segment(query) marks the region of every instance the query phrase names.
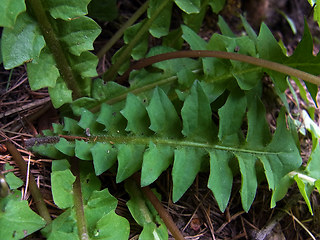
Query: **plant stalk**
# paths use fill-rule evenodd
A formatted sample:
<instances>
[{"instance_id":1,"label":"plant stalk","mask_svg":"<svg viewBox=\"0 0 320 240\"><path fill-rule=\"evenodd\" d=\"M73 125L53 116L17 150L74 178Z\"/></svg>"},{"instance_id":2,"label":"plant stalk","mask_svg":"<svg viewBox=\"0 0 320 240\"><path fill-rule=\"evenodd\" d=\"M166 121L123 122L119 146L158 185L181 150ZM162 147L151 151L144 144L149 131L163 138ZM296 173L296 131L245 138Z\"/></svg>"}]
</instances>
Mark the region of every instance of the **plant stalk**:
<instances>
[{"instance_id":1,"label":"plant stalk","mask_svg":"<svg viewBox=\"0 0 320 240\"><path fill-rule=\"evenodd\" d=\"M164 0L159 7L154 13L139 30L135 36L130 42L129 44L125 46L123 51L117 60L108 70L104 75L103 78L104 81L112 81L116 76L118 69L123 65L125 61L129 59L133 48L138 44L140 40L143 36L148 30L152 24L153 22L162 11L167 5L170 1L171 0Z\"/></svg>"},{"instance_id":2,"label":"plant stalk","mask_svg":"<svg viewBox=\"0 0 320 240\"><path fill-rule=\"evenodd\" d=\"M143 193L148 199L152 204L159 214L159 215L174 238L174 239L181 240L185 240L185 239L174 222L172 218L164 208L161 203L155 195L151 190L150 187L147 186L140 189ZM133 179L137 182L138 185L140 185L140 174L137 173L133 175Z\"/></svg>"},{"instance_id":3,"label":"plant stalk","mask_svg":"<svg viewBox=\"0 0 320 240\"><path fill-rule=\"evenodd\" d=\"M34 176L33 176L30 171L29 175L27 172L27 165L26 163L19 152L13 144L7 140L5 144L7 148L11 155L12 155L13 159L19 168L22 175L26 180L27 176L29 177L29 189L36 205L36 207L40 215L46 222L48 225L52 221L48 210L44 201L41 193L38 187L37 186Z\"/></svg>"},{"instance_id":4,"label":"plant stalk","mask_svg":"<svg viewBox=\"0 0 320 240\"><path fill-rule=\"evenodd\" d=\"M131 17L128 21L123 24L123 25L112 37L102 48L97 54L97 57L100 59L121 37L124 34L125 30L133 24L147 9L149 4L149 1L146 1Z\"/></svg>"},{"instance_id":5,"label":"plant stalk","mask_svg":"<svg viewBox=\"0 0 320 240\"><path fill-rule=\"evenodd\" d=\"M76 213L77 225L78 229L78 233L80 240L89 240L89 236L87 228L86 219L85 219L83 202L82 195L80 178L80 174L79 159L78 159L74 157L69 160L71 167L72 174L76 176L76 180L73 184L74 201L74 205Z\"/></svg>"},{"instance_id":6,"label":"plant stalk","mask_svg":"<svg viewBox=\"0 0 320 240\"><path fill-rule=\"evenodd\" d=\"M228 59L247 63L286 74L290 76L294 76L308 82L315 84L319 86L320 84L320 77L290 67L282 64L270 61L241 54L236 53L219 51L201 50L187 50L183 51L170 52L149 57L138 61L119 78L117 82L122 83L128 78L131 71L140 69L146 67L155 63L167 60L179 58L188 58L211 57L220 58L224 59Z\"/></svg>"},{"instance_id":7,"label":"plant stalk","mask_svg":"<svg viewBox=\"0 0 320 240\"><path fill-rule=\"evenodd\" d=\"M63 49L55 33L47 15L43 6L41 0L29 0L30 5L33 10L33 14L34 14L40 27L46 43L54 57L57 67L61 75L67 86L72 92L74 100L81 97L81 90L78 84L75 76L66 57Z\"/></svg>"}]
</instances>

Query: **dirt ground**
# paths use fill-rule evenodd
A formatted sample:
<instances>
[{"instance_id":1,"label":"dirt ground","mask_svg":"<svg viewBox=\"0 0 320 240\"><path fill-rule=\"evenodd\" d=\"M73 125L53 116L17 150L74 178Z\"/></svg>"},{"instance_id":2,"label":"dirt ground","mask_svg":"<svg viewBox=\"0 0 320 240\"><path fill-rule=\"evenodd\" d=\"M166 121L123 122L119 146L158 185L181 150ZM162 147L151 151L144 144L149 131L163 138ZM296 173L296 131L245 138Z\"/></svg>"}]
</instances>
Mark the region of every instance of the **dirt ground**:
<instances>
[{"instance_id":1,"label":"dirt ground","mask_svg":"<svg viewBox=\"0 0 320 240\"><path fill-rule=\"evenodd\" d=\"M260 186L254 202L249 212L243 212L239 192L241 185L241 179L235 179L230 203L225 212L221 213L213 196L206 186L208 174L200 174L192 186L178 203L174 204L170 201L169 193L172 186L168 176L171 172L167 171L154 185L163 196L163 204L187 239L226 239L267 239L271 240L294 239L312 239L307 231L311 232L316 239L320 239L320 222L319 193L313 194L311 198L315 216L310 215L308 209L296 187L291 189L285 199L279 202L276 208L270 209L271 193L266 185ZM0 69L0 134L2 138L10 137L26 160L31 156L31 171L38 180L52 216L58 216L61 212L53 203L50 187L50 159L37 158L25 149L23 145L23 140L31 137L50 127L51 123L59 121L58 112L51 106L47 89L32 91L28 85L26 69L24 65L7 72L1 64ZM307 0L249 0L245 1L235 0L229 0L227 5L222 12L222 15L236 33L241 34L240 23L237 15L246 13L248 20L258 31L261 21L265 22L278 40L282 40L291 54L303 34L304 19L306 18L315 41L315 53L319 52L320 34L319 27L313 21L313 10ZM117 213L131 218L125 203L127 198L120 186L116 186L115 181L114 188L110 187L110 192L118 198L119 202ZM217 16L209 12L199 34L204 37L209 36L218 31L217 22ZM124 0L119 2L119 6L125 17L129 17L143 2L138 0L130 1ZM306 162L310 151L310 139L304 139L302 146L302 156ZM3 170L3 165L7 162L13 163L10 155L4 149L0 157L0 170ZM141 228L131 220L131 239L136 239ZM95 46L98 51L104 40L101 36L97 41ZM296 34L291 28L286 17L292 20L296 28ZM108 174L101 175L102 184L106 179L114 181ZM102 37L107 37L113 33L103 29ZM16 166L14 171L19 177L20 175ZM288 91L288 101L293 98ZM114 24L112 30L116 31L117 24ZM110 56L106 56L106 61L110 61ZM121 42L114 47L121 46ZM100 64L99 69L104 69ZM110 52L118 50L114 49Z\"/></svg>"}]
</instances>

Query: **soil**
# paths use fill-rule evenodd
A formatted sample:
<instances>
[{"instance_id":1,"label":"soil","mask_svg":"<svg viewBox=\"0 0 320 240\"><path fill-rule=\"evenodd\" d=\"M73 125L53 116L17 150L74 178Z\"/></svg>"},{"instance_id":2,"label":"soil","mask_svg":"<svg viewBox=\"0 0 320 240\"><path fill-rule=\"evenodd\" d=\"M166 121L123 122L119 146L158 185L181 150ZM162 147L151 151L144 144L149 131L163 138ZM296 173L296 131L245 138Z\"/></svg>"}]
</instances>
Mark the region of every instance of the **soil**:
<instances>
[{"instance_id":1,"label":"soil","mask_svg":"<svg viewBox=\"0 0 320 240\"><path fill-rule=\"evenodd\" d=\"M171 215L186 239L256 239L260 240L265 239L274 240L279 239L312 239L307 231L311 232L316 239L320 239L320 218L319 197L318 193L312 194L311 199L314 211L314 216L310 215L308 209L296 187L291 188L286 198L279 202L276 208L270 209L271 193L265 183L260 186L254 202L249 212L243 212L239 192L241 185L241 178L235 179L230 202L225 212L221 213L213 196L206 186L208 174L199 174L192 186L178 203L172 203L169 196L172 189L172 184L168 177L170 173L168 169L152 187L156 187L162 195L162 203ZM26 65L7 71L0 65L0 134L3 139L9 137L19 150L25 159L31 158L31 171L39 181L40 187L53 218L62 212L54 205L51 194L50 181L50 168L51 160L34 156L24 148L23 140L39 134L42 130L50 128L51 124L59 121L58 113L50 103L47 88L32 92L27 81ZM222 14L234 32L241 34L240 22L237 14L246 14L248 20L257 32L262 21L266 23L278 40L282 40L287 48L290 55L303 35L304 19L306 19L315 41L314 53L318 52L320 40L319 28L312 18L313 14L313 9L306 0L228 0ZM122 15L113 23L99 23L103 29L102 34L94 44L97 51L116 30L123 21L131 16L144 1L134 0L119 0L118 5ZM125 204L127 197L121 185L116 185L114 177L104 173L101 177L102 182L119 201L117 212L130 220L131 226L131 239L138 239L138 235L141 229L132 219ZM217 16L209 11L199 34L205 39L218 31ZM0 170L3 170L4 164L8 162L15 166L9 153L0 144ZM113 53L122 46L121 40L105 57L103 62L99 63L98 72L106 69ZM303 138L302 143L302 156L306 162L310 152L311 144L309 138ZM296 34L291 28L286 17L292 20L296 29ZM14 172L17 176L21 176L16 166ZM41 236L34 235L32 239L41 239ZM287 92L288 100L292 99L291 93ZM159 40L152 40L151 44L156 44ZM180 16L174 15L178 21ZM174 14L178 14L178 11L174 10ZM304 103L301 99L302 109ZM30 206L34 207L32 201Z\"/></svg>"}]
</instances>

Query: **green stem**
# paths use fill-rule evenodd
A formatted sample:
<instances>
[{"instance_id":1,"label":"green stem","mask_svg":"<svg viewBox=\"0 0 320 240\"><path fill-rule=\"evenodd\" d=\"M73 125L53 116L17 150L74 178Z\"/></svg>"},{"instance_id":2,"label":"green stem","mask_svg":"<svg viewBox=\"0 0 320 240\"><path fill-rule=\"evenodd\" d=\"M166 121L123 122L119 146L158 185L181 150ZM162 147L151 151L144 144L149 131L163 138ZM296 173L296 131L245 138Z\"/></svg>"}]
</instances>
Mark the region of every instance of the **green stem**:
<instances>
[{"instance_id":1,"label":"green stem","mask_svg":"<svg viewBox=\"0 0 320 240\"><path fill-rule=\"evenodd\" d=\"M74 100L81 97L81 91L71 67L66 57L63 49L55 33L47 15L43 6L41 0L29 0L31 7L40 27L46 43L54 57L57 67L60 73L68 88L72 91Z\"/></svg>"},{"instance_id":2,"label":"green stem","mask_svg":"<svg viewBox=\"0 0 320 240\"><path fill-rule=\"evenodd\" d=\"M140 69L153 64L159 62L172 59L181 58L188 58L209 57L213 57L217 58L228 59L247 63L265 68L286 74L290 76L294 76L308 82L318 85L320 85L320 77L298 70L282 64L270 61L249 56L241 54L236 53L219 51L201 50L187 50L185 51L179 51L166 53L157 55L147 58L140 60L124 73L122 77L119 78L118 82L122 82L127 79L131 71L134 70Z\"/></svg>"},{"instance_id":3,"label":"green stem","mask_svg":"<svg viewBox=\"0 0 320 240\"><path fill-rule=\"evenodd\" d=\"M112 37L103 47L97 54L97 56L99 59L116 43L121 37L124 34L125 30L133 24L147 9L149 4L149 1L146 1L131 17L113 36Z\"/></svg>"},{"instance_id":4,"label":"green stem","mask_svg":"<svg viewBox=\"0 0 320 240\"><path fill-rule=\"evenodd\" d=\"M51 218L48 210L44 201L41 193L37 185L34 176L30 173L32 172L27 173L27 165L26 163L19 152L16 148L11 142L7 141L6 142L5 144L8 150L11 154L15 162L19 168L21 173L26 180L27 176L29 177L29 189L36 205L36 207L41 217L43 217L47 224L51 223Z\"/></svg>"},{"instance_id":5,"label":"green stem","mask_svg":"<svg viewBox=\"0 0 320 240\"><path fill-rule=\"evenodd\" d=\"M143 36L148 30L152 24L153 22L167 5L170 1L171 0L164 0L154 13L139 30L135 36L130 42L129 44L124 47L124 49L119 57L118 56L117 62L110 67L103 77L104 81L112 81L116 76L117 72L124 62L129 59L133 48L137 45Z\"/></svg>"},{"instance_id":6,"label":"green stem","mask_svg":"<svg viewBox=\"0 0 320 240\"><path fill-rule=\"evenodd\" d=\"M86 219L85 219L83 203L80 178L79 159L75 158L71 158L69 161L71 166L71 170L72 172L76 177L76 179L74 183L73 182L74 205L76 213L77 224L78 228L78 233L80 240L89 240L89 235L87 230Z\"/></svg>"}]
</instances>

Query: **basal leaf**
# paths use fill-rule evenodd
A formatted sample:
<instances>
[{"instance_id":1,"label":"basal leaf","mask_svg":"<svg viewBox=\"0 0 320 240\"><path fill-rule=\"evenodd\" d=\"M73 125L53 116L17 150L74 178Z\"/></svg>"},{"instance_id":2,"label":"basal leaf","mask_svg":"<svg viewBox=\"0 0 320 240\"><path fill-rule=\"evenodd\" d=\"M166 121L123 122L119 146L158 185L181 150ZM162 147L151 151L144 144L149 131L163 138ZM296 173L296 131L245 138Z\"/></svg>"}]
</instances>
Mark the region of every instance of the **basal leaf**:
<instances>
[{"instance_id":1,"label":"basal leaf","mask_svg":"<svg viewBox=\"0 0 320 240\"><path fill-rule=\"evenodd\" d=\"M22 12L26 10L26 8L24 0L10 1L12 0L4 0L0 3L2 3L2 5L0 9L0 26L7 27L13 27L15 23L17 16Z\"/></svg>"},{"instance_id":2,"label":"basal leaf","mask_svg":"<svg viewBox=\"0 0 320 240\"><path fill-rule=\"evenodd\" d=\"M155 20L154 20L149 28L149 31L153 37L159 38L168 34L171 21L171 17L172 9L173 2L171 0L167 5L161 12ZM161 4L161 1L153 0L149 1L148 15L149 19L158 8Z\"/></svg>"},{"instance_id":3,"label":"basal leaf","mask_svg":"<svg viewBox=\"0 0 320 240\"><path fill-rule=\"evenodd\" d=\"M160 175L163 171L167 169L172 162L173 160L173 156L174 152L172 147L168 146L155 145L153 142L150 142L149 147L144 154L143 159L143 161L141 173L141 187L149 185L155 181Z\"/></svg>"},{"instance_id":4,"label":"basal leaf","mask_svg":"<svg viewBox=\"0 0 320 240\"><path fill-rule=\"evenodd\" d=\"M61 0L48 0L45 5L49 10L50 13L52 17L56 19L59 18L65 20L70 20L77 17L86 15L87 13L87 5L89 4L90 0L71 0L67 1Z\"/></svg>"},{"instance_id":5,"label":"basal leaf","mask_svg":"<svg viewBox=\"0 0 320 240\"><path fill-rule=\"evenodd\" d=\"M150 129L161 135L171 136L175 137L180 135L181 129L181 124L179 118L175 109L173 105L165 93L159 87L154 90L153 96L147 109L150 119L151 124ZM162 123L167 122L171 124L164 124Z\"/></svg>"},{"instance_id":6,"label":"basal leaf","mask_svg":"<svg viewBox=\"0 0 320 240\"><path fill-rule=\"evenodd\" d=\"M72 91L68 89L68 88L65 82L59 77L56 82L56 83L55 87L49 87L48 89L51 99L52 103L55 108L58 108L62 106L63 104L72 102Z\"/></svg>"},{"instance_id":7,"label":"basal leaf","mask_svg":"<svg viewBox=\"0 0 320 240\"><path fill-rule=\"evenodd\" d=\"M216 151L214 150L209 152L210 156L210 173L208 183L208 188L212 191L217 202L220 210L224 212L228 204L230 197L232 188L233 178L233 174L229 164L233 156L230 152L224 151Z\"/></svg>"},{"instance_id":8,"label":"basal leaf","mask_svg":"<svg viewBox=\"0 0 320 240\"><path fill-rule=\"evenodd\" d=\"M307 183L305 184L302 179L300 179L297 173L294 177L294 179L296 182L300 192L304 199L308 207L310 214L313 215L313 213L309 197L314 188L313 186L309 187L311 186Z\"/></svg>"},{"instance_id":9,"label":"basal leaf","mask_svg":"<svg viewBox=\"0 0 320 240\"><path fill-rule=\"evenodd\" d=\"M35 58L39 56L40 52L45 45L45 42L38 25L27 13L23 13L18 16L13 28L4 28L2 35L1 42L1 48L3 60L4 65L6 69L10 69L18 66Z\"/></svg>"},{"instance_id":10,"label":"basal leaf","mask_svg":"<svg viewBox=\"0 0 320 240\"><path fill-rule=\"evenodd\" d=\"M67 131L66 132L78 135L83 135L84 133L83 129L79 126L77 121L73 119L66 117L64 119L64 126L63 131Z\"/></svg>"},{"instance_id":11,"label":"basal leaf","mask_svg":"<svg viewBox=\"0 0 320 240\"><path fill-rule=\"evenodd\" d=\"M87 226L89 234L93 236L96 226L97 223L102 217L115 210L117 206L117 200L109 193L108 189L103 189L105 190L97 191L93 191L89 199L88 200L87 204L84 205L84 211L86 219Z\"/></svg>"},{"instance_id":12,"label":"basal leaf","mask_svg":"<svg viewBox=\"0 0 320 240\"><path fill-rule=\"evenodd\" d=\"M186 99L182 108L181 113L183 121L183 127L182 132L186 137L190 139L194 139L200 141L212 141L216 135L216 131L213 126L211 109L209 101L200 84L197 80L191 88L191 93Z\"/></svg>"},{"instance_id":13,"label":"basal leaf","mask_svg":"<svg viewBox=\"0 0 320 240\"><path fill-rule=\"evenodd\" d=\"M122 144L118 146L118 170L116 179L117 183L121 182L132 175L134 173L140 169L142 165L143 155L145 149L145 145L130 145Z\"/></svg>"},{"instance_id":14,"label":"basal leaf","mask_svg":"<svg viewBox=\"0 0 320 240\"><path fill-rule=\"evenodd\" d=\"M190 28L188 26L182 25L181 24L182 33L183 31L182 37L190 46L192 50L206 50L206 46L207 44L205 40L204 40Z\"/></svg>"},{"instance_id":15,"label":"basal leaf","mask_svg":"<svg viewBox=\"0 0 320 240\"><path fill-rule=\"evenodd\" d=\"M174 155L174 162L172 171L173 189L172 198L173 202L177 202L191 185L193 182L196 176L200 170L203 159L205 152L201 149L197 149L185 147L186 148L179 148L175 150Z\"/></svg>"},{"instance_id":16,"label":"basal leaf","mask_svg":"<svg viewBox=\"0 0 320 240\"><path fill-rule=\"evenodd\" d=\"M309 158L306 168L307 174L308 172L308 176L318 179L320 179L320 148L319 143L316 143L316 146L312 152Z\"/></svg>"},{"instance_id":17,"label":"basal leaf","mask_svg":"<svg viewBox=\"0 0 320 240\"><path fill-rule=\"evenodd\" d=\"M20 187L25 183L12 172L7 172L9 173L5 174L5 180L11 190L16 189ZM14 169L15 168L7 163L5 164L5 168L6 172L8 170ZM4 189L3 187L1 188ZM2 194L2 189L1 191Z\"/></svg>"},{"instance_id":18,"label":"basal leaf","mask_svg":"<svg viewBox=\"0 0 320 240\"><path fill-rule=\"evenodd\" d=\"M74 212L70 207L56 218L40 232L49 239L55 240L68 239L75 240L79 240L77 228L75 227L76 225L75 213Z\"/></svg>"},{"instance_id":19,"label":"basal leaf","mask_svg":"<svg viewBox=\"0 0 320 240\"><path fill-rule=\"evenodd\" d=\"M136 44L132 50L131 55L133 59L137 60L144 57L147 52L148 48L148 34L147 32L141 37L141 41L138 41L140 42ZM132 26L131 26L125 31L124 36L124 42L127 44L135 37L137 33L144 24L146 24L146 20L144 20ZM113 63L117 61L117 59L121 52L125 48L121 48L112 58L112 61Z\"/></svg>"},{"instance_id":20,"label":"basal leaf","mask_svg":"<svg viewBox=\"0 0 320 240\"><path fill-rule=\"evenodd\" d=\"M48 87L55 87L56 81L57 79L60 75L59 71L55 65L55 61L51 53L48 48L44 47L42 50L39 57L31 61L33 62L28 63L27 66L28 78L30 86L32 90L37 90L41 88Z\"/></svg>"},{"instance_id":21,"label":"basal leaf","mask_svg":"<svg viewBox=\"0 0 320 240\"><path fill-rule=\"evenodd\" d=\"M87 51L83 52L82 52L80 56L70 56L70 63L72 67L73 71L74 71L84 78L89 77L96 77L97 75L96 67L97 67L98 62L98 58L93 54Z\"/></svg>"},{"instance_id":22,"label":"basal leaf","mask_svg":"<svg viewBox=\"0 0 320 240\"><path fill-rule=\"evenodd\" d=\"M59 30L58 34L59 38L64 45L72 55L80 56L82 52L89 50L93 50L93 42L96 38L101 32L101 30L98 24L88 17L82 16L83 17L78 17L69 21L57 20L57 27Z\"/></svg>"},{"instance_id":23,"label":"basal leaf","mask_svg":"<svg viewBox=\"0 0 320 240\"><path fill-rule=\"evenodd\" d=\"M200 0L175 0L175 2L179 8L188 14L194 13L198 13L200 11L200 7L201 3Z\"/></svg>"},{"instance_id":24,"label":"basal leaf","mask_svg":"<svg viewBox=\"0 0 320 240\"><path fill-rule=\"evenodd\" d=\"M144 197L139 187L133 180L128 180L130 181L126 181L125 186L126 191L130 194L130 200L126 203L132 215L138 224L144 227L138 239L144 240L155 239L168 239L168 233L166 228L163 222L154 208L152 204L148 204L148 200Z\"/></svg>"},{"instance_id":25,"label":"basal leaf","mask_svg":"<svg viewBox=\"0 0 320 240\"><path fill-rule=\"evenodd\" d=\"M130 229L129 222L124 218L117 215L113 210L106 215L101 218L98 222L96 226L96 228L92 237L92 239L107 240L112 240L116 239L123 240L127 240L129 237Z\"/></svg>"},{"instance_id":26,"label":"basal leaf","mask_svg":"<svg viewBox=\"0 0 320 240\"><path fill-rule=\"evenodd\" d=\"M222 10L225 4L225 0L209 0L209 3L208 3L211 7L212 11L217 14L219 12Z\"/></svg>"},{"instance_id":27,"label":"basal leaf","mask_svg":"<svg viewBox=\"0 0 320 240\"><path fill-rule=\"evenodd\" d=\"M287 194L289 187L293 184L294 180L290 176L286 175L281 179L277 185L277 186L273 192L272 191L272 196L270 206L272 208L276 206L276 202L282 199Z\"/></svg>"},{"instance_id":28,"label":"basal leaf","mask_svg":"<svg viewBox=\"0 0 320 240\"><path fill-rule=\"evenodd\" d=\"M51 179L52 193L55 204L60 208L63 209L71 207L74 205L73 198L73 190L72 185L74 182L76 178L71 172L69 168L62 170L58 170L52 171L51 175ZM61 161L52 161L53 169L58 168L62 165L61 167L65 166L65 164L63 160L59 160Z\"/></svg>"},{"instance_id":29,"label":"basal leaf","mask_svg":"<svg viewBox=\"0 0 320 240\"><path fill-rule=\"evenodd\" d=\"M15 190L14 193L9 195L5 198L0 199L1 210L0 213L0 224L2 227L0 233L0 239L22 239L45 226L45 220L39 216L29 208L27 200L20 201L21 192Z\"/></svg>"},{"instance_id":30,"label":"basal leaf","mask_svg":"<svg viewBox=\"0 0 320 240\"><path fill-rule=\"evenodd\" d=\"M218 19L218 23L217 23L222 34L223 35L228 37L232 37L232 38L236 37L236 36L226 22L223 18L223 17L219 15Z\"/></svg>"}]
</instances>

